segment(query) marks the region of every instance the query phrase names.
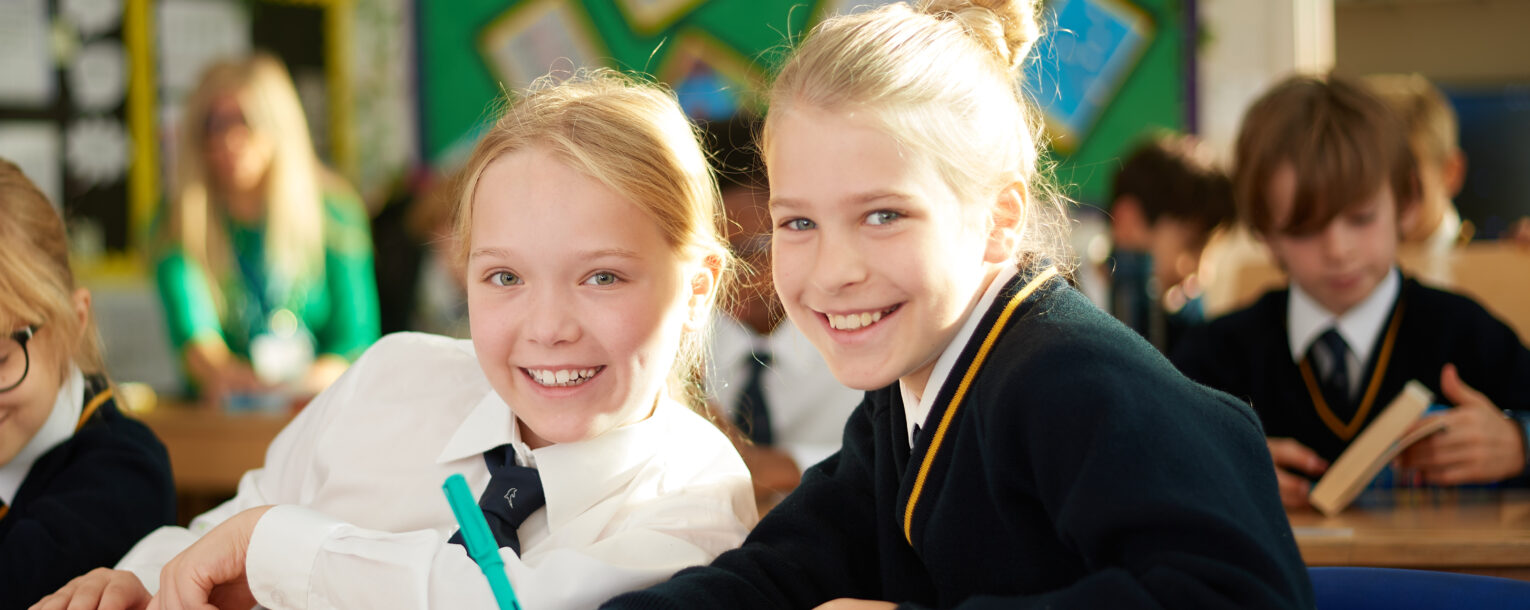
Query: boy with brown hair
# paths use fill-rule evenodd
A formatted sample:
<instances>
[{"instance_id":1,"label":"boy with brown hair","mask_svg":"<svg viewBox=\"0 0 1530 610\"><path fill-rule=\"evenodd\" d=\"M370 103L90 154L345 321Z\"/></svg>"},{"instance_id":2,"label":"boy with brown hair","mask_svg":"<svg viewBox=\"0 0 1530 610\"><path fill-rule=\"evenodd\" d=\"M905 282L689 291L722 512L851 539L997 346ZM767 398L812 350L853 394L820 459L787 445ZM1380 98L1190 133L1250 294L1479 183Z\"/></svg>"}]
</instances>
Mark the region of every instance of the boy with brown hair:
<instances>
[{"instance_id":1,"label":"boy with brown hair","mask_svg":"<svg viewBox=\"0 0 1530 610\"><path fill-rule=\"evenodd\" d=\"M1410 379L1421 381L1450 406L1445 430L1409 448L1398 461L1405 471L1416 471L1425 483L1443 485L1496 482L1523 476L1526 466L1525 426L1530 423L1530 387L1516 380L1530 379L1530 353L1510 328L1466 297L1426 287L1400 273L1395 262L1400 239L1417 221L1421 191L1415 160L1402 124L1380 99L1357 84L1338 78L1291 77L1258 99L1245 116L1235 149L1234 188L1240 216L1267 245L1290 279L1290 288L1267 293L1253 305L1190 332L1175 351L1174 363L1191 378L1249 401L1262 420L1286 505L1305 505L1311 477L1318 477Z\"/></svg>"}]
</instances>

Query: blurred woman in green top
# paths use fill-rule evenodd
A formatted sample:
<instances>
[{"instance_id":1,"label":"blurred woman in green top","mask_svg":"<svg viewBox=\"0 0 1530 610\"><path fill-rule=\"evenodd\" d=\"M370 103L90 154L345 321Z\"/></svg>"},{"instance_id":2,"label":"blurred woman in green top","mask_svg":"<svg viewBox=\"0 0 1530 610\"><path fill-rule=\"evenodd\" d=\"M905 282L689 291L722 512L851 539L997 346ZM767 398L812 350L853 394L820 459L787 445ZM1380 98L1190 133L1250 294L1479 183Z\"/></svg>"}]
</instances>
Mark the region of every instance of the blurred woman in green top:
<instances>
[{"instance_id":1,"label":"blurred woman in green top","mask_svg":"<svg viewBox=\"0 0 1530 610\"><path fill-rule=\"evenodd\" d=\"M315 394L330 383L379 335L378 306L367 214L354 192L322 167L312 147L309 130L290 76L280 61L266 54L211 65L185 104L169 206L163 225L164 248L155 268L169 333L190 380L210 403L280 388L301 394Z\"/></svg>"}]
</instances>

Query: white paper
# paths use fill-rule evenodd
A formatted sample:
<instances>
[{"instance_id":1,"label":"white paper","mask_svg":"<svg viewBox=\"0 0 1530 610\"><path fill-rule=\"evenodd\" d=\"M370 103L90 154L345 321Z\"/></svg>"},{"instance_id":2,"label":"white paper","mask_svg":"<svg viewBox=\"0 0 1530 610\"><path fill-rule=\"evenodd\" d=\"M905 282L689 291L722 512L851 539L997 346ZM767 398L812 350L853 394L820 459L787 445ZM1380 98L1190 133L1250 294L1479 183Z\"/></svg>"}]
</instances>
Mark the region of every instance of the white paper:
<instances>
[{"instance_id":1,"label":"white paper","mask_svg":"<svg viewBox=\"0 0 1530 610\"><path fill-rule=\"evenodd\" d=\"M170 99L179 99L195 87L203 69L214 60L246 56L251 50L249 17L240 3L228 0L163 0L159 3L157 15L161 90Z\"/></svg>"},{"instance_id":2,"label":"white paper","mask_svg":"<svg viewBox=\"0 0 1530 610\"><path fill-rule=\"evenodd\" d=\"M57 128L48 122L10 122L0 124L0 156L16 164L47 197L56 209L61 209L63 186L60 163L61 138Z\"/></svg>"},{"instance_id":3,"label":"white paper","mask_svg":"<svg viewBox=\"0 0 1530 610\"><path fill-rule=\"evenodd\" d=\"M124 1L120 0L62 0L59 11L75 25L81 36L88 39L115 29L121 22Z\"/></svg>"},{"instance_id":4,"label":"white paper","mask_svg":"<svg viewBox=\"0 0 1530 610\"><path fill-rule=\"evenodd\" d=\"M127 172L130 151L128 135L123 125L114 118L87 118L76 121L68 127L66 135L66 152L70 175L91 186L109 185L121 181Z\"/></svg>"},{"instance_id":5,"label":"white paper","mask_svg":"<svg viewBox=\"0 0 1530 610\"><path fill-rule=\"evenodd\" d=\"M76 55L68 73L73 101L83 110L90 112L105 112L115 108L121 104L125 96L127 80L127 59L120 44L112 40L101 40L87 45Z\"/></svg>"},{"instance_id":6,"label":"white paper","mask_svg":"<svg viewBox=\"0 0 1530 610\"><path fill-rule=\"evenodd\" d=\"M0 103L21 106L48 106L55 96L53 73L54 65L48 42L49 24L46 0L0 0Z\"/></svg>"}]
</instances>

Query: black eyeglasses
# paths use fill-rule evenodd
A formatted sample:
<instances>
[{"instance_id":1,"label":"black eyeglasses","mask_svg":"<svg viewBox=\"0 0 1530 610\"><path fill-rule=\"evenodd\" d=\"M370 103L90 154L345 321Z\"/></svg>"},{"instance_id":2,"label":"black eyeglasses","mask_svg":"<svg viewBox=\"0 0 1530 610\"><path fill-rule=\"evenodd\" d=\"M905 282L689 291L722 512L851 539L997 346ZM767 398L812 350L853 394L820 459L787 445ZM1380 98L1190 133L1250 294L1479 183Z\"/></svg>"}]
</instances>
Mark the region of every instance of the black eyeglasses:
<instances>
[{"instance_id":1,"label":"black eyeglasses","mask_svg":"<svg viewBox=\"0 0 1530 610\"><path fill-rule=\"evenodd\" d=\"M0 393L9 391L20 385L25 379L30 367L29 353L27 344L37 331L37 326L33 325L15 331L0 339Z\"/></svg>"}]
</instances>

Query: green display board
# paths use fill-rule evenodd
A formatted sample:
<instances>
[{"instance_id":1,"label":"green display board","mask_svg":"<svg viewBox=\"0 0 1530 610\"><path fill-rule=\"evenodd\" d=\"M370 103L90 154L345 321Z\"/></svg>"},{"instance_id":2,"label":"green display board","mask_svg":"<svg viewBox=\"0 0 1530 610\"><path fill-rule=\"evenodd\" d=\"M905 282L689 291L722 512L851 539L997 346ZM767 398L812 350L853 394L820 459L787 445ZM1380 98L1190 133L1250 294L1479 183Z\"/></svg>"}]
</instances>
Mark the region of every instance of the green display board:
<instances>
[{"instance_id":1,"label":"green display board","mask_svg":"<svg viewBox=\"0 0 1530 610\"><path fill-rule=\"evenodd\" d=\"M790 40L823 16L869 2L846 0L458 0L419 3L420 83L423 157L432 164L451 167L465 155L506 91L517 91L548 70L601 65L645 72L676 86L689 113L704 116L758 103L755 92L767 79ZM1120 55L1104 86L1093 89L1087 127L1059 140L1057 177L1071 195L1087 203L1102 204L1122 152L1150 128L1182 128L1184 112L1182 27L1179 0L1069 0L1068 13L1076 20L1089 9L1106 8L1133 20L1134 46ZM1075 25L1069 32L1078 37L1097 31ZM1069 49L1055 51L1054 61Z\"/></svg>"}]
</instances>

